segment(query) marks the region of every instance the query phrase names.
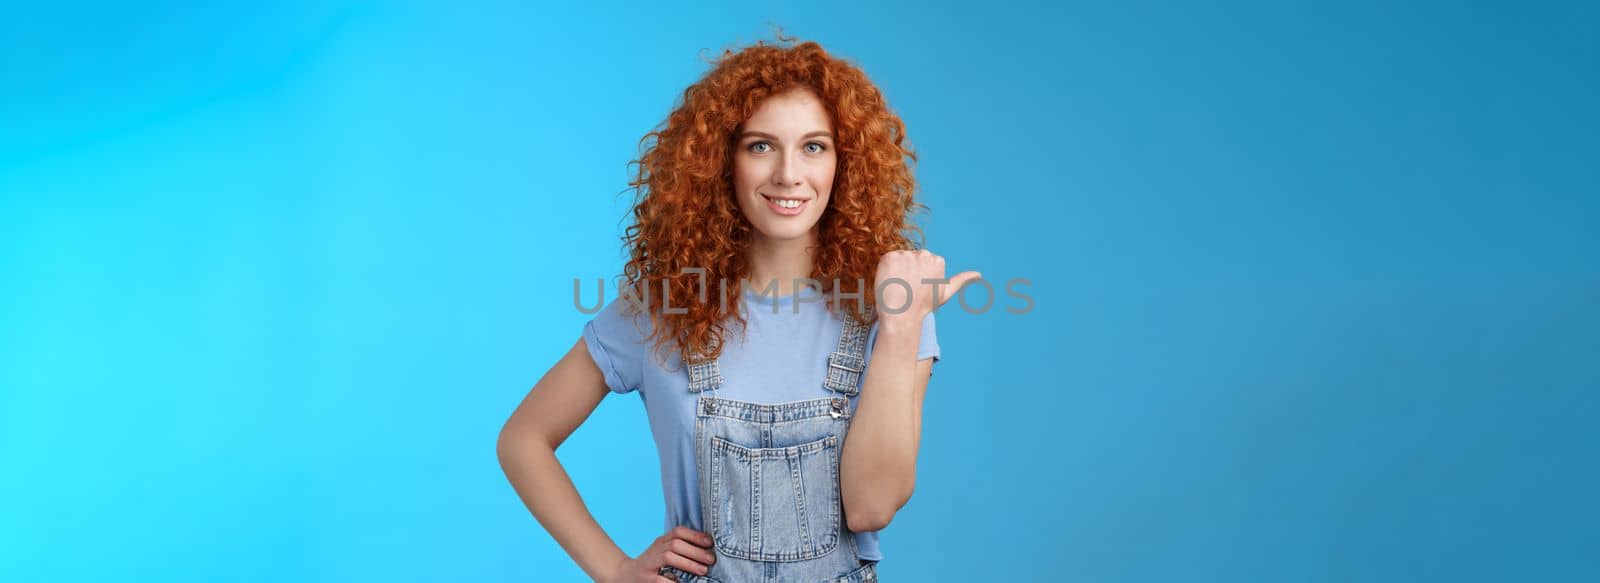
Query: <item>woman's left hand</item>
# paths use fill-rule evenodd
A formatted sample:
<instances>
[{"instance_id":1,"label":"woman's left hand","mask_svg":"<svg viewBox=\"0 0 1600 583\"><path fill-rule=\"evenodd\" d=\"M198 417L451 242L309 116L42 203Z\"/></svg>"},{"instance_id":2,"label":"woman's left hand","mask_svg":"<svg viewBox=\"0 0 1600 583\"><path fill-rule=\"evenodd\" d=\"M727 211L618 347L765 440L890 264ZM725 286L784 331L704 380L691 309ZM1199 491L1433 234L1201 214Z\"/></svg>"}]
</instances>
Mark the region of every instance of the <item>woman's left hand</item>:
<instances>
[{"instance_id":1,"label":"woman's left hand","mask_svg":"<svg viewBox=\"0 0 1600 583\"><path fill-rule=\"evenodd\" d=\"M945 281L945 259L923 248L922 250L894 250L882 256L876 269L875 286L878 311L885 324L896 323L920 323L925 316L957 294L967 284L982 277L977 271L964 271Z\"/></svg>"}]
</instances>

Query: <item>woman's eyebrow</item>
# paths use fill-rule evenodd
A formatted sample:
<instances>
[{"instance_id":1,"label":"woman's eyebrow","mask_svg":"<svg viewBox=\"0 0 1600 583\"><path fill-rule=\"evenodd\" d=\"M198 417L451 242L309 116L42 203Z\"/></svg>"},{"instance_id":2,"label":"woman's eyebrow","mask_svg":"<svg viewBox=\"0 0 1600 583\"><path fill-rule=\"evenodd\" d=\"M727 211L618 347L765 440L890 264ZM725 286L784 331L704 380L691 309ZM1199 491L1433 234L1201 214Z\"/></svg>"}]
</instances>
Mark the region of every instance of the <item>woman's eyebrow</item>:
<instances>
[{"instance_id":1,"label":"woman's eyebrow","mask_svg":"<svg viewBox=\"0 0 1600 583\"><path fill-rule=\"evenodd\" d=\"M759 137L775 141L782 141L774 135L763 132L751 130L740 132L738 139L742 140L748 137ZM801 138L802 140L814 137L824 137L832 139L832 134L824 130L819 130L804 134Z\"/></svg>"}]
</instances>

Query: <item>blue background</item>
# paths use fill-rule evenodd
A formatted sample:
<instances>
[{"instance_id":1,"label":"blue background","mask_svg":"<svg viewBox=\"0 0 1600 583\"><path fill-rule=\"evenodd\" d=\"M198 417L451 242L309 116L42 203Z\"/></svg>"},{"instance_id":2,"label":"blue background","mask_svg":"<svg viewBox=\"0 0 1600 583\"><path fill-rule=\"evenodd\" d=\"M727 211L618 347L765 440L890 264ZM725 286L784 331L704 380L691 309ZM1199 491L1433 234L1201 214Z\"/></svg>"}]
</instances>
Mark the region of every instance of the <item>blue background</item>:
<instances>
[{"instance_id":1,"label":"blue background","mask_svg":"<svg viewBox=\"0 0 1600 583\"><path fill-rule=\"evenodd\" d=\"M862 64L906 121L917 151L929 248L997 283L1028 277L1032 313L940 311L940 367L929 391L917 493L883 536L887 580L1162 581L1571 581L1600 579L1595 428L1600 372L1596 10L1593 4L1363 2L1085 5L732 4L667 7L344 3L6 5L0 13L0 579L12 580L489 581L582 579L582 574L520 504L495 461L499 425L589 319L572 307L572 283L618 273L628 159L717 50L771 37L769 22ZM639 400L610 397L559 453L599 522L632 554L658 534L663 510L656 461Z\"/></svg>"}]
</instances>

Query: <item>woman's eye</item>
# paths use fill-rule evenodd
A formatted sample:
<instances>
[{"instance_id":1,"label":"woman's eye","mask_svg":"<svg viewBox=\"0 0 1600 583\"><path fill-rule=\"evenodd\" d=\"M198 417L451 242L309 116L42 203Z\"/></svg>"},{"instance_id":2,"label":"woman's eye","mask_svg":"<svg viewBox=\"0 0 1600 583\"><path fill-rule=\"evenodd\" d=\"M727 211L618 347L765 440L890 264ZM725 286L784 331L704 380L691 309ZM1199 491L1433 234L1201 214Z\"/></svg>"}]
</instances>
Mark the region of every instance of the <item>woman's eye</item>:
<instances>
[{"instance_id":1,"label":"woman's eye","mask_svg":"<svg viewBox=\"0 0 1600 583\"><path fill-rule=\"evenodd\" d=\"M756 142L747 147L748 150L755 153L764 153L771 148L767 142Z\"/></svg>"},{"instance_id":2,"label":"woman's eye","mask_svg":"<svg viewBox=\"0 0 1600 583\"><path fill-rule=\"evenodd\" d=\"M811 153L820 153L826 149L824 145L819 142L811 142L806 145L807 151Z\"/></svg>"}]
</instances>

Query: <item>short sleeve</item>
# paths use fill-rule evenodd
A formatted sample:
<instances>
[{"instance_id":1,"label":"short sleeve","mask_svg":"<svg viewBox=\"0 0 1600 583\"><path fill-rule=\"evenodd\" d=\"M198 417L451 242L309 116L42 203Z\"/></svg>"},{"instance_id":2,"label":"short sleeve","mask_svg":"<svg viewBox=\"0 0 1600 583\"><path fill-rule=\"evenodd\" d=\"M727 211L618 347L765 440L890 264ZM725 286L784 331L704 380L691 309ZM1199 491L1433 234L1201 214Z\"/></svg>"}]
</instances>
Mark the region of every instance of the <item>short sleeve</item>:
<instances>
[{"instance_id":1,"label":"short sleeve","mask_svg":"<svg viewBox=\"0 0 1600 583\"><path fill-rule=\"evenodd\" d=\"M941 357L940 348L937 341L935 314L930 312L923 320L919 342L917 361L933 358L936 363Z\"/></svg>"},{"instance_id":2,"label":"short sleeve","mask_svg":"<svg viewBox=\"0 0 1600 583\"><path fill-rule=\"evenodd\" d=\"M638 389L642 381L648 337L650 333L650 318L641 310L636 310L631 302L624 298L617 298L600 311L583 328L582 337L592 359L602 372L607 388L614 393L627 393Z\"/></svg>"}]
</instances>

